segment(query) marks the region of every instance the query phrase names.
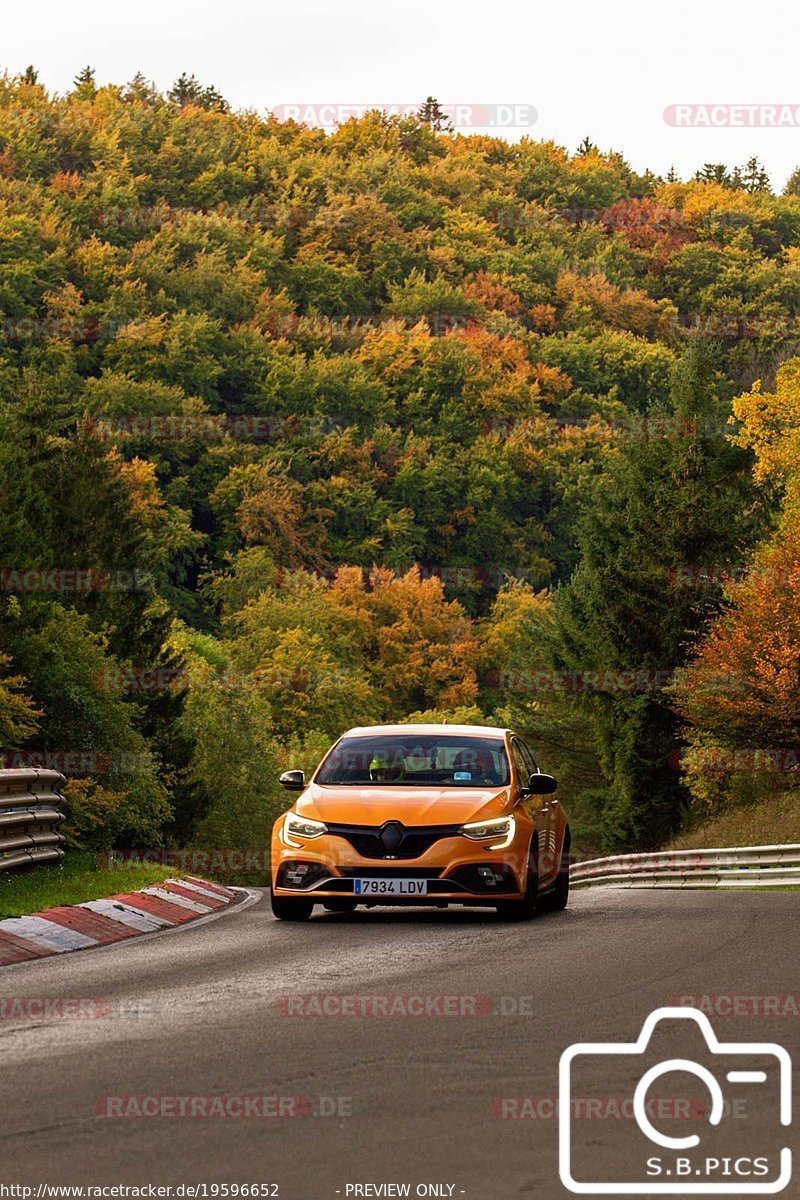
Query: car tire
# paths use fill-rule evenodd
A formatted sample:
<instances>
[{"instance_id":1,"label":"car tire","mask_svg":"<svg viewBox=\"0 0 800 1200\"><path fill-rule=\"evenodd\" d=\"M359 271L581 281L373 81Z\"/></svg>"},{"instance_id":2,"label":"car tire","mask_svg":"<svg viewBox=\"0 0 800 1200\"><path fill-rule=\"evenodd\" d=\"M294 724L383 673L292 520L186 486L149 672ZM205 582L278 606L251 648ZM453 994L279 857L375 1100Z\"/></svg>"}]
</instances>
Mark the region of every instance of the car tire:
<instances>
[{"instance_id":1,"label":"car tire","mask_svg":"<svg viewBox=\"0 0 800 1200\"><path fill-rule=\"evenodd\" d=\"M564 840L560 868L554 888L542 897L540 903L540 911L550 913L566 909L568 903L570 882L569 875L569 868L570 834L568 828Z\"/></svg>"},{"instance_id":2,"label":"car tire","mask_svg":"<svg viewBox=\"0 0 800 1200\"><path fill-rule=\"evenodd\" d=\"M289 921L304 921L310 917L314 906L312 901L285 897L277 897L271 889L270 892L271 906L273 914L278 920Z\"/></svg>"},{"instance_id":3,"label":"car tire","mask_svg":"<svg viewBox=\"0 0 800 1200\"><path fill-rule=\"evenodd\" d=\"M528 863L525 893L522 899L518 900L501 901L496 906L497 913L503 920L512 921L530 920L536 916L537 912L538 890L538 876L537 853L532 845Z\"/></svg>"},{"instance_id":4,"label":"car tire","mask_svg":"<svg viewBox=\"0 0 800 1200\"><path fill-rule=\"evenodd\" d=\"M344 898L342 899L335 899L323 902L323 908L327 911L334 913L351 913L355 911L357 907L357 903L355 899Z\"/></svg>"}]
</instances>

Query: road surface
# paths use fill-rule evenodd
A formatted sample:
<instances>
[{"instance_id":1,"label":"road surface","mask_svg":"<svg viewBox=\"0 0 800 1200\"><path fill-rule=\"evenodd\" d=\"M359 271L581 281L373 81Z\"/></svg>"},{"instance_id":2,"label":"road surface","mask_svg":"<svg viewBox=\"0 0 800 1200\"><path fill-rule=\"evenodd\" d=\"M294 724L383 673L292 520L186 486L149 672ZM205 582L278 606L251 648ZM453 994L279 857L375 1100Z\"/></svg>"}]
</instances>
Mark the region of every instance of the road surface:
<instances>
[{"instance_id":1,"label":"road surface","mask_svg":"<svg viewBox=\"0 0 800 1200\"><path fill-rule=\"evenodd\" d=\"M263 893L250 906L178 932L0 970L0 1184L125 1184L276 1183L282 1200L336 1200L361 1184L438 1185L442 1194L481 1200L568 1195L558 1179L558 1124L552 1114L561 1052L574 1041L632 1041L649 1012L685 995L723 996L782 997L798 993L798 893L593 890L574 893L569 910L524 924L506 924L481 911L369 910L349 916L321 914L303 926L275 922ZM715 1031L725 1040L780 1041L800 1059L800 1016L715 1016ZM614 1164L611 1145L632 1123L605 1118L581 1128L603 1170ZM258 1115L186 1116L187 1096L201 1106L222 1095L229 1113L246 1097L268 1097ZM344 996L358 996L368 1015L336 1015ZM62 1005L33 1020L36 998L61 998ZM85 1019L68 1019L64 1001L82 1002ZM314 1005L325 1002L329 1015L314 1015Z\"/></svg>"}]
</instances>

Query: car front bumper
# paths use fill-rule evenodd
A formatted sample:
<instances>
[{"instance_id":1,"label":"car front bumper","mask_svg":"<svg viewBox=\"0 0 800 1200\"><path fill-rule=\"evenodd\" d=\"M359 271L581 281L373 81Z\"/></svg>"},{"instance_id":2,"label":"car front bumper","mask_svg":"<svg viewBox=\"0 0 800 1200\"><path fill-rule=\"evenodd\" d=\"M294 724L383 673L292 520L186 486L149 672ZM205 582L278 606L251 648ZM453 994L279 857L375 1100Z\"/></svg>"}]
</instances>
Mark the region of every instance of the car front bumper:
<instances>
[{"instance_id":1,"label":"car front bumper","mask_svg":"<svg viewBox=\"0 0 800 1200\"><path fill-rule=\"evenodd\" d=\"M417 858L390 859L361 856L343 837L328 835L309 840L298 847L287 847L277 835L272 838L272 886L276 896L312 899L316 902L347 899L362 904L430 905L443 902L484 905L500 900L521 899L525 888L529 836L518 826L513 843L502 850L490 850L485 843L472 841L460 835L441 838ZM427 890L424 895L357 895L354 887L356 878L385 880L398 879L426 880Z\"/></svg>"}]
</instances>

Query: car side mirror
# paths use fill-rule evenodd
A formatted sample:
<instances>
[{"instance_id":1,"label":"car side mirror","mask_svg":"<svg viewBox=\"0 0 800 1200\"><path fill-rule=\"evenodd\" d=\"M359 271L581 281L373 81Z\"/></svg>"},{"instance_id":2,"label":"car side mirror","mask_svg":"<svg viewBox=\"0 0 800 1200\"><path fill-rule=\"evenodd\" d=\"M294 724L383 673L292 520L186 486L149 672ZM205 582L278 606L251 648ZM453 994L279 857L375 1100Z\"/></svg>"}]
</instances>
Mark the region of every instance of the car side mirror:
<instances>
[{"instance_id":1,"label":"car side mirror","mask_svg":"<svg viewBox=\"0 0 800 1200\"><path fill-rule=\"evenodd\" d=\"M556 792L558 786L555 778L548 774L538 772L530 775L527 788L528 794L541 795L547 795Z\"/></svg>"},{"instance_id":2,"label":"car side mirror","mask_svg":"<svg viewBox=\"0 0 800 1200\"><path fill-rule=\"evenodd\" d=\"M291 791L301 791L305 786L305 773L301 770L289 770L282 773L279 780L280 785L284 788Z\"/></svg>"}]
</instances>

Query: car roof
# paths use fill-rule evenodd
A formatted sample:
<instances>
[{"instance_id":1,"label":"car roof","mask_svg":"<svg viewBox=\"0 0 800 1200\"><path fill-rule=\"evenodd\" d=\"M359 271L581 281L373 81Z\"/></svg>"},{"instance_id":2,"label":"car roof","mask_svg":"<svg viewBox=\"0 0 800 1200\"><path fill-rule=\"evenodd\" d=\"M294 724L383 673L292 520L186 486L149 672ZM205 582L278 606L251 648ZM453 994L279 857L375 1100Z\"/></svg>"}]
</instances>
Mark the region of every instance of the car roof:
<instances>
[{"instance_id":1,"label":"car roof","mask_svg":"<svg viewBox=\"0 0 800 1200\"><path fill-rule=\"evenodd\" d=\"M393 735L443 735L447 734L479 736L503 740L509 729L487 726L456 724L426 724L402 723L398 724L377 725L351 728L342 736L370 736Z\"/></svg>"}]
</instances>

